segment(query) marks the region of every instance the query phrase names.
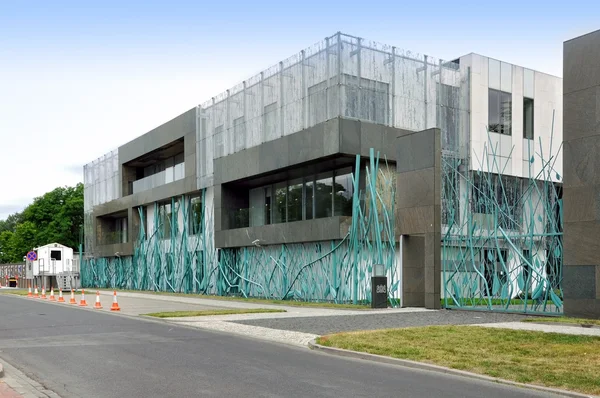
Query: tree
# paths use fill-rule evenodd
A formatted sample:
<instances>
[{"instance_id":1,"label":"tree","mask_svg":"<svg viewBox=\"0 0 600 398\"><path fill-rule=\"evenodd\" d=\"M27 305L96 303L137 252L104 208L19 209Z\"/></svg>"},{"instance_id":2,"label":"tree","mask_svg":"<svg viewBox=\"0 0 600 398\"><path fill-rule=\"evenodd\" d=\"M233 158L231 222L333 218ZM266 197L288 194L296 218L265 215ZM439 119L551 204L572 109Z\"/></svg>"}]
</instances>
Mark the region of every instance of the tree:
<instances>
[{"instance_id":1,"label":"tree","mask_svg":"<svg viewBox=\"0 0 600 398\"><path fill-rule=\"evenodd\" d=\"M0 263L15 262L21 262L26 253L35 247L56 242L72 248L77 248L80 240L80 233L83 223L83 184L79 183L74 187L60 187L37 198L21 213L12 214L5 220L0 222Z\"/></svg>"},{"instance_id":2,"label":"tree","mask_svg":"<svg viewBox=\"0 0 600 398\"><path fill-rule=\"evenodd\" d=\"M4 232L5 231L9 231L14 232L17 224L21 222L22 218L22 213L15 213L10 215L9 215L6 220L0 220L0 233Z\"/></svg>"}]
</instances>

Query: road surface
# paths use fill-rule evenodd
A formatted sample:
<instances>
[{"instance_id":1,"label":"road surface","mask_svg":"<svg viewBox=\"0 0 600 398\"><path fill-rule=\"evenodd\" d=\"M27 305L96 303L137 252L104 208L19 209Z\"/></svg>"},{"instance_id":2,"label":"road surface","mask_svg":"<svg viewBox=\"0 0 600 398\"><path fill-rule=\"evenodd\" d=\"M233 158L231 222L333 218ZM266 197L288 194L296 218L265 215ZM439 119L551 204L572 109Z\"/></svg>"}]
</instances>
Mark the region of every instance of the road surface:
<instances>
[{"instance_id":1,"label":"road surface","mask_svg":"<svg viewBox=\"0 0 600 398\"><path fill-rule=\"evenodd\" d=\"M0 360L8 362L62 397L193 397L230 396L277 397L545 397L549 395L534 391L435 373L330 356L304 349L236 336L177 326L160 322L49 303L7 295L0 295Z\"/></svg>"}]
</instances>

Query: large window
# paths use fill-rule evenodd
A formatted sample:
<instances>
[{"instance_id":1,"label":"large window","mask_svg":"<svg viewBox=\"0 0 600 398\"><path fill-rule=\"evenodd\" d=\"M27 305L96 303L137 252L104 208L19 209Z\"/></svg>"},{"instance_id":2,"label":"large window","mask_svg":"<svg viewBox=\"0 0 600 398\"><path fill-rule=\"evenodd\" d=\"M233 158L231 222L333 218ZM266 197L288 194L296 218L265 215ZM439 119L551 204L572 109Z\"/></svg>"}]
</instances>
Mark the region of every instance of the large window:
<instances>
[{"instance_id":1,"label":"large window","mask_svg":"<svg viewBox=\"0 0 600 398\"><path fill-rule=\"evenodd\" d=\"M299 221L303 220L303 188L302 179L298 179L289 182L288 188L287 207L287 212L288 222Z\"/></svg>"},{"instance_id":2,"label":"large window","mask_svg":"<svg viewBox=\"0 0 600 398\"><path fill-rule=\"evenodd\" d=\"M163 202L158 205L158 220L159 224L157 227L160 233L162 233L162 239L168 239L171 237L172 225L172 205L170 201L168 202Z\"/></svg>"},{"instance_id":3,"label":"large window","mask_svg":"<svg viewBox=\"0 0 600 398\"><path fill-rule=\"evenodd\" d=\"M236 211L243 211L249 213L249 219L243 223L232 222L230 228L240 228L246 226L256 226L299 221L336 216L352 216L354 187L352 167L307 176L251 189L249 193L249 209L236 209Z\"/></svg>"},{"instance_id":4,"label":"large window","mask_svg":"<svg viewBox=\"0 0 600 398\"><path fill-rule=\"evenodd\" d=\"M199 196L195 196L190 199L190 204L188 222L188 230L190 234L194 235L203 232L203 207L202 198Z\"/></svg>"},{"instance_id":5,"label":"large window","mask_svg":"<svg viewBox=\"0 0 600 398\"><path fill-rule=\"evenodd\" d=\"M525 139L529 139L533 140L534 136L534 100L530 98L524 98L523 107L523 136Z\"/></svg>"},{"instance_id":6,"label":"large window","mask_svg":"<svg viewBox=\"0 0 600 398\"><path fill-rule=\"evenodd\" d=\"M333 181L332 172L319 174L316 179L314 196L315 198L315 218L333 217L333 203L332 199L333 187Z\"/></svg>"},{"instance_id":7,"label":"large window","mask_svg":"<svg viewBox=\"0 0 600 398\"><path fill-rule=\"evenodd\" d=\"M287 202L287 182L283 182L275 185L275 193L273 213L273 217L274 223L282 223L287 222L286 212Z\"/></svg>"},{"instance_id":8,"label":"large window","mask_svg":"<svg viewBox=\"0 0 600 398\"><path fill-rule=\"evenodd\" d=\"M334 189L334 216L352 216L353 187L353 183L352 168L336 171Z\"/></svg>"},{"instance_id":9,"label":"large window","mask_svg":"<svg viewBox=\"0 0 600 398\"><path fill-rule=\"evenodd\" d=\"M512 94L494 89L489 89L488 102L488 127L490 132L493 132L506 135L512 135L512 130L511 126L512 120Z\"/></svg>"}]
</instances>

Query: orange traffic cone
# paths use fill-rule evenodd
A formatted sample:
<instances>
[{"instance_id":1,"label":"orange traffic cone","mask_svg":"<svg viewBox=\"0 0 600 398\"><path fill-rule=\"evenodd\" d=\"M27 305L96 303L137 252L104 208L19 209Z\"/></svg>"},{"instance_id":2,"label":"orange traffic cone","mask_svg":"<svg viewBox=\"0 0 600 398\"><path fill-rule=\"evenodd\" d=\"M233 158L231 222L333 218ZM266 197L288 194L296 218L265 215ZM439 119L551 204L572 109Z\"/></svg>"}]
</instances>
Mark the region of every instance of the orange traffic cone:
<instances>
[{"instance_id":1,"label":"orange traffic cone","mask_svg":"<svg viewBox=\"0 0 600 398\"><path fill-rule=\"evenodd\" d=\"M39 298L38 289L36 284L35 288L33 298Z\"/></svg>"},{"instance_id":2,"label":"orange traffic cone","mask_svg":"<svg viewBox=\"0 0 600 398\"><path fill-rule=\"evenodd\" d=\"M29 282L28 287L28 293L27 297L32 298L33 298L32 289L31 290L31 285Z\"/></svg>"},{"instance_id":3,"label":"orange traffic cone","mask_svg":"<svg viewBox=\"0 0 600 398\"><path fill-rule=\"evenodd\" d=\"M58 302L64 303L65 302L62 292L62 288L59 288L59 295Z\"/></svg>"},{"instance_id":4,"label":"orange traffic cone","mask_svg":"<svg viewBox=\"0 0 600 398\"><path fill-rule=\"evenodd\" d=\"M71 290L71 297L69 303L70 304L77 304L74 294L74 292L75 291Z\"/></svg>"},{"instance_id":5,"label":"orange traffic cone","mask_svg":"<svg viewBox=\"0 0 600 398\"><path fill-rule=\"evenodd\" d=\"M81 294L81 298L79 306L83 306L83 307L87 306L87 301L86 303L84 289L82 289Z\"/></svg>"},{"instance_id":6,"label":"orange traffic cone","mask_svg":"<svg viewBox=\"0 0 600 398\"><path fill-rule=\"evenodd\" d=\"M119 307L117 299L117 294L115 290L114 293L112 306L110 310L113 311L120 311L120 307Z\"/></svg>"},{"instance_id":7,"label":"orange traffic cone","mask_svg":"<svg viewBox=\"0 0 600 398\"><path fill-rule=\"evenodd\" d=\"M42 293L40 298L42 299L46 299L47 298L45 292L45 286L43 286L42 289Z\"/></svg>"},{"instance_id":8,"label":"orange traffic cone","mask_svg":"<svg viewBox=\"0 0 600 398\"><path fill-rule=\"evenodd\" d=\"M54 291L52 286L51 285L50 298L49 296L49 301L56 301L54 294Z\"/></svg>"},{"instance_id":9,"label":"orange traffic cone","mask_svg":"<svg viewBox=\"0 0 600 398\"><path fill-rule=\"evenodd\" d=\"M94 309L102 309L102 306L100 300L100 296L99 291L97 291L96 300L94 307Z\"/></svg>"}]
</instances>

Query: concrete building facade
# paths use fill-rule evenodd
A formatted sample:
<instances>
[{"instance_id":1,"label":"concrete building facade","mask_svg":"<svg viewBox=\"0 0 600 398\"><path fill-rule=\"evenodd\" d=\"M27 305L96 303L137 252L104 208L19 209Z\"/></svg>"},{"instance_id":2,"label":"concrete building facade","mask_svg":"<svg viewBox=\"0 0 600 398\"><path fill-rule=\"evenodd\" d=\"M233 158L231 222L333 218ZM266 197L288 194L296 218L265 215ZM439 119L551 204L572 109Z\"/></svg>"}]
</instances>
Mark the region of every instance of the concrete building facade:
<instances>
[{"instance_id":1,"label":"concrete building facade","mask_svg":"<svg viewBox=\"0 0 600 398\"><path fill-rule=\"evenodd\" d=\"M565 171L564 186L564 264L565 314L569 316L600 318L600 163L598 163L600 148L600 31L596 31L565 42L563 57L564 79L564 162Z\"/></svg>"},{"instance_id":2,"label":"concrete building facade","mask_svg":"<svg viewBox=\"0 0 600 398\"><path fill-rule=\"evenodd\" d=\"M461 245L446 237L467 235L473 215L488 224L495 214L473 205L473 174L510 176L520 188L525 180L560 183L562 164L559 146L552 147L552 140L561 141L562 87L561 79L471 53L448 62L338 33L266 70L85 166L85 251L90 284L224 294L236 294L312 300L343 301L368 300L373 266L384 263L390 298L403 305L439 308L441 298L482 294L449 288L456 277L474 276L493 250L506 250L503 286L517 294L521 260L510 237L492 247L489 242L475 247L476 257L462 271L443 276L450 263L457 264ZM541 234L545 231L525 231L523 216L546 223L544 212L532 207L521 211L509 235ZM545 161L533 159L538 151L553 160L553 173L543 173ZM507 204L509 213L526 206L516 199ZM545 286L545 271L539 271L536 284ZM547 251L541 250L537 258L547 262ZM483 277L491 284L495 268Z\"/></svg>"}]
</instances>

